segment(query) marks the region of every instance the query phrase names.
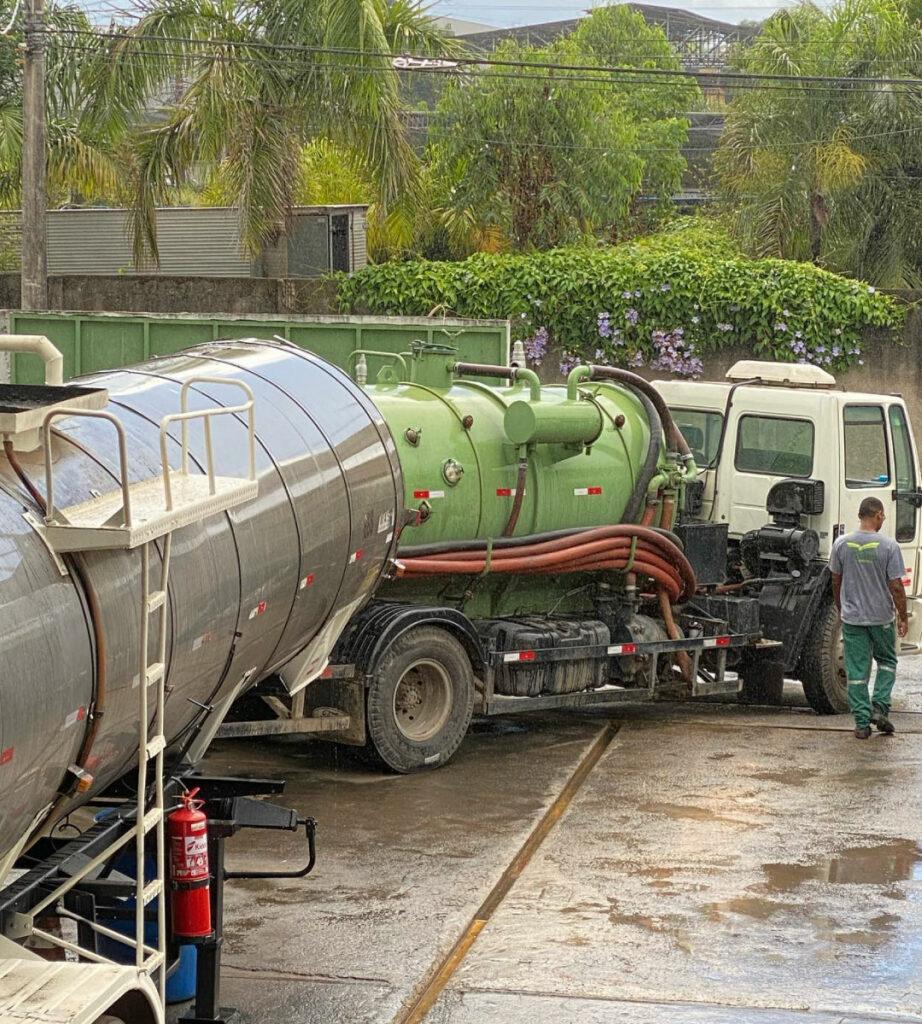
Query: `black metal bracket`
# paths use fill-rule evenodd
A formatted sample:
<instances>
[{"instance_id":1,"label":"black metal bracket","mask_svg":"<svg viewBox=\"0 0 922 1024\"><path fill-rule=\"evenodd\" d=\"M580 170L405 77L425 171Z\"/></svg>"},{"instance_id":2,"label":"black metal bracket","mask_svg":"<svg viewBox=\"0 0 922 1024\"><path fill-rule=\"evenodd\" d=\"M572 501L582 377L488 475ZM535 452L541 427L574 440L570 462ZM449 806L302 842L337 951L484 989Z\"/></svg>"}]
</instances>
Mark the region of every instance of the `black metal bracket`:
<instances>
[{"instance_id":1,"label":"black metal bracket","mask_svg":"<svg viewBox=\"0 0 922 1024\"><path fill-rule=\"evenodd\" d=\"M224 871L224 879L289 879L306 877L314 868L316 861L316 820L310 817L297 820L297 827L304 826L308 849L308 861L304 868L293 871L254 871L248 872ZM255 825L246 827L275 827Z\"/></svg>"}]
</instances>

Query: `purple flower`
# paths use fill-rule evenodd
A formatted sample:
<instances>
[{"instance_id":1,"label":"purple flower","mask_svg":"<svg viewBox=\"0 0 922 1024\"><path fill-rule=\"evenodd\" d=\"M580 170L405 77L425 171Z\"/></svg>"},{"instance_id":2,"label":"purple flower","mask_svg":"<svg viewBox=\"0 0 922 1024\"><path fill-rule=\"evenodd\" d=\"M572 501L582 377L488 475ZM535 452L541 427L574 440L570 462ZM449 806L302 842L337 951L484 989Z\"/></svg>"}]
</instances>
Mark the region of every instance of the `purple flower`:
<instances>
[{"instance_id":1,"label":"purple flower","mask_svg":"<svg viewBox=\"0 0 922 1024\"><path fill-rule=\"evenodd\" d=\"M633 325L637 324L639 317L639 313L635 308L631 307L625 314L625 318Z\"/></svg>"},{"instance_id":2,"label":"purple flower","mask_svg":"<svg viewBox=\"0 0 922 1024\"><path fill-rule=\"evenodd\" d=\"M802 338L803 336L802 332L798 330L794 332L794 337L798 339Z\"/></svg>"},{"instance_id":3,"label":"purple flower","mask_svg":"<svg viewBox=\"0 0 922 1024\"><path fill-rule=\"evenodd\" d=\"M833 346L831 351L833 356L836 357L840 356L841 352L839 346Z\"/></svg>"},{"instance_id":4,"label":"purple flower","mask_svg":"<svg viewBox=\"0 0 922 1024\"><path fill-rule=\"evenodd\" d=\"M530 362L540 365L542 359L546 354L548 342L548 329L542 325L536 331L533 337L525 340L524 344L526 356Z\"/></svg>"},{"instance_id":5,"label":"purple flower","mask_svg":"<svg viewBox=\"0 0 922 1024\"><path fill-rule=\"evenodd\" d=\"M638 289L634 291L634 297L641 297L643 293L642 290Z\"/></svg>"},{"instance_id":6,"label":"purple flower","mask_svg":"<svg viewBox=\"0 0 922 1024\"><path fill-rule=\"evenodd\" d=\"M838 327L836 328L835 328L833 332L836 336L840 336L842 333L842 329Z\"/></svg>"},{"instance_id":7,"label":"purple flower","mask_svg":"<svg viewBox=\"0 0 922 1024\"><path fill-rule=\"evenodd\" d=\"M621 298L624 299L631 299L633 296L631 291L625 291L621 293Z\"/></svg>"},{"instance_id":8,"label":"purple flower","mask_svg":"<svg viewBox=\"0 0 922 1024\"><path fill-rule=\"evenodd\" d=\"M783 321L776 324L774 328L775 332L783 332L787 331L787 324Z\"/></svg>"},{"instance_id":9,"label":"purple flower","mask_svg":"<svg viewBox=\"0 0 922 1024\"><path fill-rule=\"evenodd\" d=\"M699 317L695 315L693 315L690 319L691 323L694 324L698 324L699 322Z\"/></svg>"},{"instance_id":10,"label":"purple flower","mask_svg":"<svg viewBox=\"0 0 922 1024\"><path fill-rule=\"evenodd\" d=\"M629 365L634 368L642 367L644 364L644 360L642 352L639 351L635 352L630 361Z\"/></svg>"},{"instance_id":11,"label":"purple flower","mask_svg":"<svg viewBox=\"0 0 922 1024\"><path fill-rule=\"evenodd\" d=\"M874 287L869 285L867 289L867 290L869 294L874 294L876 290Z\"/></svg>"},{"instance_id":12,"label":"purple flower","mask_svg":"<svg viewBox=\"0 0 922 1024\"><path fill-rule=\"evenodd\" d=\"M564 352L563 358L559 365L560 371L562 374L567 375L580 361L579 357L566 352Z\"/></svg>"},{"instance_id":13,"label":"purple flower","mask_svg":"<svg viewBox=\"0 0 922 1024\"><path fill-rule=\"evenodd\" d=\"M665 283L660 286L660 290L663 292L667 292L671 290L671 286L667 283Z\"/></svg>"}]
</instances>

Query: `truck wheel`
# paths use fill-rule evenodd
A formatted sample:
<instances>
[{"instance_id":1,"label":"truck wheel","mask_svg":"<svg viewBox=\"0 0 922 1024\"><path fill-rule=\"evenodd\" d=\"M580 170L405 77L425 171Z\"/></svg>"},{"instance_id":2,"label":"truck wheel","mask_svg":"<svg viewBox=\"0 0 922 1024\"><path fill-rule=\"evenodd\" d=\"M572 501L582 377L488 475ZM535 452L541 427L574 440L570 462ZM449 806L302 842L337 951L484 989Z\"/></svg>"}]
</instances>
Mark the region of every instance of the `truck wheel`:
<instances>
[{"instance_id":1,"label":"truck wheel","mask_svg":"<svg viewBox=\"0 0 922 1024\"><path fill-rule=\"evenodd\" d=\"M835 606L831 601L823 604L807 637L800 661L799 673L806 698L815 711L821 714L843 713L849 711L840 620Z\"/></svg>"},{"instance_id":2,"label":"truck wheel","mask_svg":"<svg viewBox=\"0 0 922 1024\"><path fill-rule=\"evenodd\" d=\"M369 741L380 760L395 772L405 773L434 768L446 763L454 754L464 737L471 721L473 704L473 673L469 658L460 642L440 627L423 626L409 631L396 639L378 663L367 697L367 724Z\"/></svg>"}]
</instances>

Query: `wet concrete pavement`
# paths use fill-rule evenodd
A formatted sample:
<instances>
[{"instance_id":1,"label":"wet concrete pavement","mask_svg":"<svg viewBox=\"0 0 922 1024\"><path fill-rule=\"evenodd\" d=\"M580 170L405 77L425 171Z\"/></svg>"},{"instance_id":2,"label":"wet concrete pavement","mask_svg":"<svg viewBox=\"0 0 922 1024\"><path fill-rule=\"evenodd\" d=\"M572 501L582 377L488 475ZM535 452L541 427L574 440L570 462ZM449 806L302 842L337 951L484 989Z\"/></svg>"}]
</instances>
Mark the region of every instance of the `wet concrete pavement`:
<instances>
[{"instance_id":1,"label":"wet concrete pavement","mask_svg":"<svg viewBox=\"0 0 922 1024\"><path fill-rule=\"evenodd\" d=\"M438 772L408 777L383 776L316 742L220 743L209 757L209 770L288 778L284 802L318 818L318 868L305 881L233 882L228 889L223 1002L239 1007L242 1022L284 1024L312 1021L453 1024L495 1021L763 1024L922 1020L922 814L922 662L904 661L896 697L896 737L855 741L848 718L815 717L792 686L784 709L749 709L723 705L663 705L594 713L531 715L476 724L453 763ZM229 846L229 868L296 867L304 853L294 836L245 832ZM601 755L565 807L554 802L591 749ZM449 954L452 961L424 1006L415 1001ZM518 857L532 835L531 857Z\"/></svg>"}]
</instances>

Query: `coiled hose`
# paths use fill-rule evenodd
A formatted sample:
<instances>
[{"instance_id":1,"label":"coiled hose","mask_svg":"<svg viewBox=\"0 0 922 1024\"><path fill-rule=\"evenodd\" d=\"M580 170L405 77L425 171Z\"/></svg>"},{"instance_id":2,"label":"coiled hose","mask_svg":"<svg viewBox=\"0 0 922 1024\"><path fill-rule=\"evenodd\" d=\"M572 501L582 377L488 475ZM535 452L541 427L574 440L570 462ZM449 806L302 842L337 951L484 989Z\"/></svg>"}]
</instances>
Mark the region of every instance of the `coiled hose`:
<instances>
[{"instance_id":1,"label":"coiled hose","mask_svg":"<svg viewBox=\"0 0 922 1024\"><path fill-rule=\"evenodd\" d=\"M632 524L620 524L578 531L549 540L520 543L513 547L492 547L485 540L472 549L470 544L432 554L410 557L401 552L395 564L398 578L421 578L444 575L501 573L538 574L601 570L634 571L648 576L665 589L671 603L687 599L694 593L697 584L694 571L684 554L666 535L645 527Z\"/></svg>"}]
</instances>

